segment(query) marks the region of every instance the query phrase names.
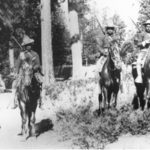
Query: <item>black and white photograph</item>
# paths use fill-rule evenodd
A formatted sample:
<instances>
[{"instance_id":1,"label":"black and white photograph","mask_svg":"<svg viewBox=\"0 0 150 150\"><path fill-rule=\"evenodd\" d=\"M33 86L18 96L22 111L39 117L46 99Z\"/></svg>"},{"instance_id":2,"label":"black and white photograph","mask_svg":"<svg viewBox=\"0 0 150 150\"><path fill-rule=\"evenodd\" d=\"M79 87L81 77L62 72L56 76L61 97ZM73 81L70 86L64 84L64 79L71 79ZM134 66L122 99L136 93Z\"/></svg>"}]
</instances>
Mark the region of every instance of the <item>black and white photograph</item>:
<instances>
[{"instance_id":1,"label":"black and white photograph","mask_svg":"<svg viewBox=\"0 0 150 150\"><path fill-rule=\"evenodd\" d=\"M111 150L146 150L150 149L150 0L0 0L0 149L88 149Z\"/></svg>"}]
</instances>

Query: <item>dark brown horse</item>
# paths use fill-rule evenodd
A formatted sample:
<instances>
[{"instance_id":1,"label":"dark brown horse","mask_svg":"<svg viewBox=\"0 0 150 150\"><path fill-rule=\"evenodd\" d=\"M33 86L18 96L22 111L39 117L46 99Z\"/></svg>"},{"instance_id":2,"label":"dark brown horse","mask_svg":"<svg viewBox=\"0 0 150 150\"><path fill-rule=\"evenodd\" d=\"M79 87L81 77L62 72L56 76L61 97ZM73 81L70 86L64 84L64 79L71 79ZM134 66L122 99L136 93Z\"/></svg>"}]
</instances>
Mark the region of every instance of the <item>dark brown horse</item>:
<instances>
[{"instance_id":1,"label":"dark brown horse","mask_svg":"<svg viewBox=\"0 0 150 150\"><path fill-rule=\"evenodd\" d=\"M109 54L107 55L107 59L105 63L104 64L104 65L100 74L99 87L100 85L101 93L99 95L99 114L103 112L104 109L105 111L106 105L107 102L107 107L110 108L110 102L112 97L114 100L114 106L118 105L117 104L117 97L119 89L120 83L120 69L116 68L116 67L113 60L112 59L112 52L113 51L109 50Z\"/></svg>"},{"instance_id":2,"label":"dark brown horse","mask_svg":"<svg viewBox=\"0 0 150 150\"><path fill-rule=\"evenodd\" d=\"M138 83L134 82L135 84L136 90L136 94L134 96L133 104L137 103L137 106L134 108L136 108L140 107L142 110L147 107L149 107L150 103L150 53L148 53L146 57L145 64L144 62L144 67L142 69L142 73L143 83ZM134 66L133 64L132 66L132 70L133 78L135 79L137 76L137 71L135 67Z\"/></svg>"},{"instance_id":3,"label":"dark brown horse","mask_svg":"<svg viewBox=\"0 0 150 150\"><path fill-rule=\"evenodd\" d=\"M40 90L41 90L40 86L35 77L34 74L32 66L32 64L27 64L26 62L26 66L25 64L20 71L19 82L18 84L16 93L17 93L18 100L20 111L22 122L21 133L18 135L26 135L26 138L28 138L34 134L35 130L34 126L35 124L35 114L37 106L38 99L40 98Z\"/></svg>"}]
</instances>

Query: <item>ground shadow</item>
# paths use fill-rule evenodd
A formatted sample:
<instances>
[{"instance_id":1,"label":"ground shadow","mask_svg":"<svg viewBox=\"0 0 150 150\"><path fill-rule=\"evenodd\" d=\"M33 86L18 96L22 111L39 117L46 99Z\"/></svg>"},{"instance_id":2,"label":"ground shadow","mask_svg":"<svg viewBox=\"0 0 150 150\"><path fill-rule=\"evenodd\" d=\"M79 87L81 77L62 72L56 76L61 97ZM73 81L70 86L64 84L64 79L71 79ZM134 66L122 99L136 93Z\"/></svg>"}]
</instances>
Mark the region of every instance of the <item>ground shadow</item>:
<instances>
[{"instance_id":1,"label":"ground shadow","mask_svg":"<svg viewBox=\"0 0 150 150\"><path fill-rule=\"evenodd\" d=\"M51 120L49 119L44 119L39 122L35 124L35 133L36 137L37 137L47 131L52 130L53 130L53 126L54 126Z\"/></svg>"}]
</instances>

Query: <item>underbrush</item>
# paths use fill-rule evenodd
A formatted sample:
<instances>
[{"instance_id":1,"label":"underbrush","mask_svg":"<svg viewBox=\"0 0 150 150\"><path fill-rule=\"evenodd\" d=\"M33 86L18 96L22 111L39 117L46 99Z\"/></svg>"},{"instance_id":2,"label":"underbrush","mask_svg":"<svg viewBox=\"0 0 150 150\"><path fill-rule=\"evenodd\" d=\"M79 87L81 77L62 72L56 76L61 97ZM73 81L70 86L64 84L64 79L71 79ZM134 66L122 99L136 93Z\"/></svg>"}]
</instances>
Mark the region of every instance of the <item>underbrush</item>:
<instances>
[{"instance_id":1,"label":"underbrush","mask_svg":"<svg viewBox=\"0 0 150 150\"><path fill-rule=\"evenodd\" d=\"M92 79L86 80L70 81L72 80L61 82L57 82L53 85L47 88L47 94L49 97L50 101L52 104L55 110L56 111L62 109L71 109L72 111L76 111L76 108L80 107L85 105L91 101L93 105L96 102L98 102L97 100L97 96L96 92L97 88L96 89L98 80L94 78L95 79L91 78Z\"/></svg>"},{"instance_id":2,"label":"underbrush","mask_svg":"<svg viewBox=\"0 0 150 150\"><path fill-rule=\"evenodd\" d=\"M148 111L133 110L131 103L132 103L131 99L133 94L133 86L132 82L128 82L128 90L124 93L119 92L118 104L118 108L112 108L104 112L104 115L98 116L96 109L98 108L98 104L97 93L96 89L98 81L97 79L87 79L89 80L72 81L58 82L54 85L48 88L47 89L47 93L49 97L52 104L50 108L54 110L56 115L55 129L61 136L60 141L66 141L71 140L74 148L81 148L85 149L94 148L103 149L107 143L111 143L117 140L119 136L129 133L133 135L142 134L147 134L150 130L150 112ZM126 103L126 97L129 100Z\"/></svg>"},{"instance_id":3,"label":"underbrush","mask_svg":"<svg viewBox=\"0 0 150 150\"><path fill-rule=\"evenodd\" d=\"M119 136L129 133L133 135L137 135L139 134L143 135L148 133L149 131L150 133L150 113L148 110L143 112L139 110L133 110L131 105L126 105L122 106L119 110L113 108L105 111L104 115L98 116L97 116L96 112L92 112L91 109L91 103L88 104L88 105L80 107L77 108L75 113L70 110L60 110L57 114L57 129L59 133L60 133L62 137L62 141L68 140L72 140L75 148L84 148L82 149L97 148L102 149L104 148L106 144L111 143L117 140Z\"/></svg>"}]
</instances>

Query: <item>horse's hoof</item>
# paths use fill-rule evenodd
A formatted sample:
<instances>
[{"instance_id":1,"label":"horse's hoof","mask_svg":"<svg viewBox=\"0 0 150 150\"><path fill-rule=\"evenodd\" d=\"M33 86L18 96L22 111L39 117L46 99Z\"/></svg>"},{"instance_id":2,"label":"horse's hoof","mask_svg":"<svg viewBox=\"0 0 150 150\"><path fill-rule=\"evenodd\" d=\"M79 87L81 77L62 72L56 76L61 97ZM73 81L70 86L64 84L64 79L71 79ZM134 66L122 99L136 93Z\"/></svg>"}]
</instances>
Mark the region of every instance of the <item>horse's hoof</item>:
<instances>
[{"instance_id":1,"label":"horse's hoof","mask_svg":"<svg viewBox=\"0 0 150 150\"><path fill-rule=\"evenodd\" d=\"M27 141L31 136L32 135L28 135L26 138Z\"/></svg>"},{"instance_id":2,"label":"horse's hoof","mask_svg":"<svg viewBox=\"0 0 150 150\"><path fill-rule=\"evenodd\" d=\"M101 114L99 109L98 109L94 111L93 114L95 117L99 117L100 115Z\"/></svg>"},{"instance_id":3,"label":"horse's hoof","mask_svg":"<svg viewBox=\"0 0 150 150\"><path fill-rule=\"evenodd\" d=\"M16 134L19 136L23 136L23 135L22 131L21 133Z\"/></svg>"},{"instance_id":4,"label":"horse's hoof","mask_svg":"<svg viewBox=\"0 0 150 150\"><path fill-rule=\"evenodd\" d=\"M113 108L116 108L117 104L115 102L113 105Z\"/></svg>"},{"instance_id":5,"label":"horse's hoof","mask_svg":"<svg viewBox=\"0 0 150 150\"><path fill-rule=\"evenodd\" d=\"M35 137L38 138L38 136L41 134L36 134Z\"/></svg>"}]
</instances>

